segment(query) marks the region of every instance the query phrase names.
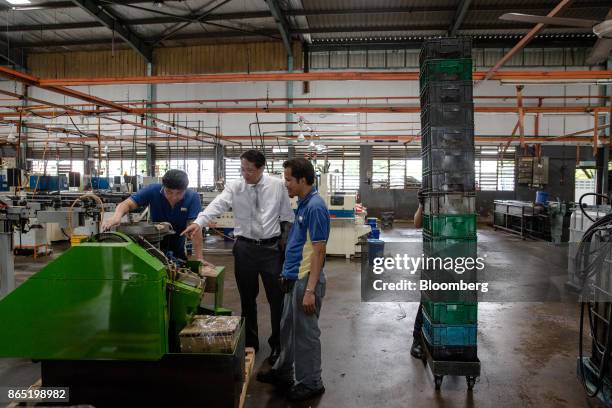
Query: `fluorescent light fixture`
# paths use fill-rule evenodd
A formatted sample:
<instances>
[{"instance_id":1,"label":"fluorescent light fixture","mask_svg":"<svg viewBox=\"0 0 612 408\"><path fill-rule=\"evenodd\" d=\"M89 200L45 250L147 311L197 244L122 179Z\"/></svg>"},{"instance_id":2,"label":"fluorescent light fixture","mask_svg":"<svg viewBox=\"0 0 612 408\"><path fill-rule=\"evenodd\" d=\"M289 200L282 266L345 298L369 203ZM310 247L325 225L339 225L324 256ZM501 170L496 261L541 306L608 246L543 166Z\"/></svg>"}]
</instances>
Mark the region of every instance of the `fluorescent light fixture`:
<instances>
[{"instance_id":1,"label":"fluorescent light fixture","mask_svg":"<svg viewBox=\"0 0 612 408\"><path fill-rule=\"evenodd\" d=\"M24 5L31 4L31 1L29 0L6 0L9 4L14 5Z\"/></svg>"},{"instance_id":2,"label":"fluorescent light fixture","mask_svg":"<svg viewBox=\"0 0 612 408\"><path fill-rule=\"evenodd\" d=\"M40 6L31 6L17 7L13 6L12 8L11 6L11 10L16 11L26 11L37 10L41 10L44 8Z\"/></svg>"}]
</instances>

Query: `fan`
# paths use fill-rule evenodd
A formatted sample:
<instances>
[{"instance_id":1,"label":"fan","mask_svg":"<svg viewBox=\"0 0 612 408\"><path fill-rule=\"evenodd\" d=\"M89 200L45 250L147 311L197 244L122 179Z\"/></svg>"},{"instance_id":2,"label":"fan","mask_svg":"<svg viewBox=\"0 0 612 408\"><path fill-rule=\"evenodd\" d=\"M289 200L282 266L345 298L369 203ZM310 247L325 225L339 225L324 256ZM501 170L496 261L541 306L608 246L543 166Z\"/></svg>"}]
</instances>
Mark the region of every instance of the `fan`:
<instances>
[{"instance_id":1,"label":"fan","mask_svg":"<svg viewBox=\"0 0 612 408\"><path fill-rule=\"evenodd\" d=\"M593 32L598 38L586 61L587 64L591 65L598 64L606 60L612 50L612 8L608 13L605 20L601 21L572 18L552 17L532 15L517 13L506 13L498 18L506 21L512 21L561 26L584 28L591 28Z\"/></svg>"}]
</instances>

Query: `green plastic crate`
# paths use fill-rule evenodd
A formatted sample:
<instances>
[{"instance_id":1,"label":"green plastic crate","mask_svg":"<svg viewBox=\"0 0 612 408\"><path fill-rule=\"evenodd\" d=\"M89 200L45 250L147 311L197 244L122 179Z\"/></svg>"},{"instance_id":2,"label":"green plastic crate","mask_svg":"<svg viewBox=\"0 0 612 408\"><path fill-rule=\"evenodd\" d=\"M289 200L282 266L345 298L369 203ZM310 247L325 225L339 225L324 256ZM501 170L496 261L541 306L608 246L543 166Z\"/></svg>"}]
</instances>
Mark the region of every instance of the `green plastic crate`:
<instances>
[{"instance_id":1,"label":"green plastic crate","mask_svg":"<svg viewBox=\"0 0 612 408\"><path fill-rule=\"evenodd\" d=\"M430 215L423 215L423 228L424 232L432 237L455 238L475 238L477 225L476 218L476 214L465 214L457 215L453 214L441 215Z\"/></svg>"},{"instance_id":2,"label":"green plastic crate","mask_svg":"<svg viewBox=\"0 0 612 408\"><path fill-rule=\"evenodd\" d=\"M460 58L458 59L441 59L427 60L422 64L420 74L420 88L422 91L430 81L472 81L472 60L469 58Z\"/></svg>"},{"instance_id":3,"label":"green plastic crate","mask_svg":"<svg viewBox=\"0 0 612 408\"><path fill-rule=\"evenodd\" d=\"M431 256L450 257L454 258L459 257L471 256L475 257L477 253L477 241L476 237L464 238L454 238L434 237L429 234L425 233L423 235L423 249L425 253Z\"/></svg>"},{"instance_id":4,"label":"green plastic crate","mask_svg":"<svg viewBox=\"0 0 612 408\"><path fill-rule=\"evenodd\" d=\"M478 303L476 302L441 303L437 302L425 301L424 304L425 309L430 317L433 324L473 324L477 323L477 317Z\"/></svg>"}]
</instances>

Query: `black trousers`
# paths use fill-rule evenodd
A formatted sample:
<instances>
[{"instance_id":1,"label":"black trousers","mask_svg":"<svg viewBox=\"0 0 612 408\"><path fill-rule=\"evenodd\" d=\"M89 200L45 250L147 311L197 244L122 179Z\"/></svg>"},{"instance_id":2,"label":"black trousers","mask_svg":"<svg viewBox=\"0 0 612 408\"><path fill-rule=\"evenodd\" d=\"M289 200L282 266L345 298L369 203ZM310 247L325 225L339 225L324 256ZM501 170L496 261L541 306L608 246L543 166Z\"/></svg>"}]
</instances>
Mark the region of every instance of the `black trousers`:
<instances>
[{"instance_id":1,"label":"black trousers","mask_svg":"<svg viewBox=\"0 0 612 408\"><path fill-rule=\"evenodd\" d=\"M413 332L413 338L415 339L419 339L420 337L421 331L423 324L423 313L422 309L423 307L422 302L419 306L415 319L414 323Z\"/></svg>"},{"instance_id":2,"label":"black trousers","mask_svg":"<svg viewBox=\"0 0 612 408\"><path fill-rule=\"evenodd\" d=\"M280 345L280 323L283 305L283 294L280 289L279 278L282 271L283 255L278 242L271 244L259 245L241 240L236 240L233 249L235 264L235 276L241 300L241 314L245 319L246 341L246 347L252 347L258 350L259 346L257 312L257 304L256 300L259 293L259 275L261 277L270 309L272 333L268 340L271 347L278 349Z\"/></svg>"}]
</instances>

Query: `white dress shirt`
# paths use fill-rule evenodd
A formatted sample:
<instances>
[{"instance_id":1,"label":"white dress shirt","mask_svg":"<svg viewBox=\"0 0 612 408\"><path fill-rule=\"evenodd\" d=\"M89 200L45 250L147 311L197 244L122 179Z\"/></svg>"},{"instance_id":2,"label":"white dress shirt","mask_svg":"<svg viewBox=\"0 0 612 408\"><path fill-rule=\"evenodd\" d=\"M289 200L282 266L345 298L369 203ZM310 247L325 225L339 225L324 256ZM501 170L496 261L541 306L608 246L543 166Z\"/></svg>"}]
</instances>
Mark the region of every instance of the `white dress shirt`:
<instances>
[{"instance_id":1,"label":"white dress shirt","mask_svg":"<svg viewBox=\"0 0 612 408\"><path fill-rule=\"evenodd\" d=\"M266 239L281 236L280 221L294 222L294 213L291 208L289 196L283 180L264 174L256 185L247 184L243 178L229 182L221 193L200 213L195 221L202 227L208 226L211 221L231 208L233 212L235 223L234 235L252 239Z\"/></svg>"}]
</instances>

